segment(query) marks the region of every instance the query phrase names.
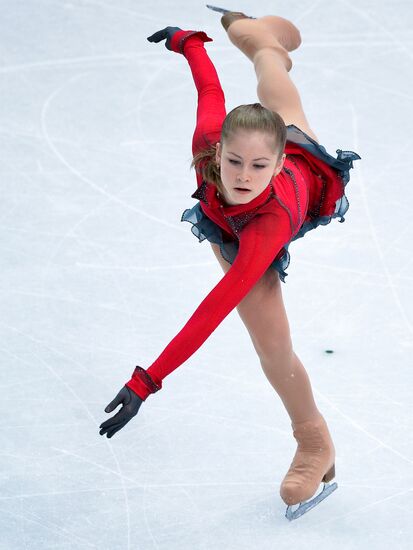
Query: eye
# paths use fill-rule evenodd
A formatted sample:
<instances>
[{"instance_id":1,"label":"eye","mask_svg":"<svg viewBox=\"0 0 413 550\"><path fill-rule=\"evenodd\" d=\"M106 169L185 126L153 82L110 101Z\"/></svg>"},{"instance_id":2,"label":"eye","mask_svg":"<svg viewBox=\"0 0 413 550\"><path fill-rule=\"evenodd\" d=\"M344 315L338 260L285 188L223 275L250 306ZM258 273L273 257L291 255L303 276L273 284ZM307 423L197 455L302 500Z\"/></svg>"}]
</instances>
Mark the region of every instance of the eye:
<instances>
[{"instance_id":1,"label":"eye","mask_svg":"<svg viewBox=\"0 0 413 550\"><path fill-rule=\"evenodd\" d=\"M231 164L240 164L240 161L232 159L228 159ZM260 169L266 168L266 166L264 165L259 165L255 164L254 167Z\"/></svg>"}]
</instances>

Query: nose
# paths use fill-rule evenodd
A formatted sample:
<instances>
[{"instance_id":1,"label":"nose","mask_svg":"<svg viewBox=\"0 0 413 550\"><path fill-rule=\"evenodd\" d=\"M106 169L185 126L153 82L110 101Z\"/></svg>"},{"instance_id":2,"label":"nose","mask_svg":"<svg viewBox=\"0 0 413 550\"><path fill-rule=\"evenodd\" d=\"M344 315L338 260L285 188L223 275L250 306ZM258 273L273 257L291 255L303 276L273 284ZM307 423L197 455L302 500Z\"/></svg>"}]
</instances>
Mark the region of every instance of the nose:
<instances>
[{"instance_id":1,"label":"nose","mask_svg":"<svg viewBox=\"0 0 413 550\"><path fill-rule=\"evenodd\" d=\"M245 168L243 169L241 169L238 174L237 179L242 182L246 182L250 180L250 177L247 169Z\"/></svg>"}]
</instances>

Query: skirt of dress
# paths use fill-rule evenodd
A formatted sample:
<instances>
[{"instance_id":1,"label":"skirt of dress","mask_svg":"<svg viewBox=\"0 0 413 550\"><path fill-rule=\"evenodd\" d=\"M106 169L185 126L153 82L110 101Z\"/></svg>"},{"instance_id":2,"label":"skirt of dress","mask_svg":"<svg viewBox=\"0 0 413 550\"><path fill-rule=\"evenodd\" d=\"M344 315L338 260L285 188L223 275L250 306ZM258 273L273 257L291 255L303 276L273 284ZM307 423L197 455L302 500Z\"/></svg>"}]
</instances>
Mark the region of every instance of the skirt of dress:
<instances>
[{"instance_id":1,"label":"skirt of dress","mask_svg":"<svg viewBox=\"0 0 413 550\"><path fill-rule=\"evenodd\" d=\"M324 147L294 125L287 125L287 140L286 151L288 155L288 141L297 145L335 169L339 173L345 188L350 178L349 171L353 166L353 161L361 158L356 152L336 150L337 156L336 158L329 154ZM183 212L181 221L186 221L192 224L191 230L201 243L205 239L220 246L221 254L225 260L232 264L237 254L239 245L238 241L230 239L217 224L207 217L202 210L199 201L195 206ZM348 200L344 193L336 202L334 213L330 215L325 215L313 218L304 222L297 234L288 242L278 254L270 266L278 272L281 281L285 283L285 278L289 275L285 272L290 262L289 245L295 240L302 237L309 231L321 225L327 225L333 218L340 217L340 223L345 221L344 215L350 206Z\"/></svg>"}]
</instances>

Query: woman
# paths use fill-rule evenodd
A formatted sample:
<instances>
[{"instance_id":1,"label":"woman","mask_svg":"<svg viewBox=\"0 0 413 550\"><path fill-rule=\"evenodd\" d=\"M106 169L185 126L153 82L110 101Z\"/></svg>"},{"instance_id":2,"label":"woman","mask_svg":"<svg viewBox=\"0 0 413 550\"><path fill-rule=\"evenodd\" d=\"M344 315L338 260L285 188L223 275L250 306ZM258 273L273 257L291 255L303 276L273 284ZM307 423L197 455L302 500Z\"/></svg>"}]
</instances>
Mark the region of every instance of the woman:
<instances>
[{"instance_id":1,"label":"woman","mask_svg":"<svg viewBox=\"0 0 413 550\"><path fill-rule=\"evenodd\" d=\"M193 208L184 210L181 221L189 221L199 241L208 240L225 274L202 302L182 329L147 370L137 365L131 378L104 411L111 412L122 403L122 408L114 417L101 424L100 434L111 437L137 413L143 401L162 387L162 380L191 356L235 307L248 330L266 376L281 398L290 417L298 447L290 467L280 487L280 495L289 506L306 501L314 494L321 481L328 482L335 476L335 449L326 423L315 403L308 375L293 349L288 321L282 298L280 279L284 282L289 261L288 245L306 232L340 215L342 221L349 204L343 192L354 160L360 158L355 152L338 150L337 159L327 153L308 124L298 92L289 75L292 65L289 53L301 44L300 31L290 22L278 16L267 16L257 19L230 11L220 19L231 41L253 62L258 82L257 92L260 103L239 106L226 115L224 95L215 69L203 45L211 39L203 31L186 31L176 27L167 27L147 38L153 43L166 39L166 48L187 58L198 93L197 123L192 142L193 161L196 171L198 189L192 196L200 200Z\"/></svg>"}]
</instances>

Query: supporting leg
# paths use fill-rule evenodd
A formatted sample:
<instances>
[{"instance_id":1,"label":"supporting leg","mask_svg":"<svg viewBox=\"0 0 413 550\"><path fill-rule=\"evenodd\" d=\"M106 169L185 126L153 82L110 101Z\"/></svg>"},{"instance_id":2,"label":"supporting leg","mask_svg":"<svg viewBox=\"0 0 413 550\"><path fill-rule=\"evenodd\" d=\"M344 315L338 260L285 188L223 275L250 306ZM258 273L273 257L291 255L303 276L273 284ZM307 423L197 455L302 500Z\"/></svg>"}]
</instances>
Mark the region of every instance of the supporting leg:
<instances>
[{"instance_id":1,"label":"supporting leg","mask_svg":"<svg viewBox=\"0 0 413 550\"><path fill-rule=\"evenodd\" d=\"M293 350L292 345L289 325L282 297L280 280L278 274L270 268L237 306L237 310L243 322L247 329L260 360L261 365L267 378L282 400L293 423L316 418L320 414L315 403L309 378L301 362ZM224 272L232 266L222 258L218 245L210 244Z\"/></svg>"},{"instance_id":2,"label":"supporting leg","mask_svg":"<svg viewBox=\"0 0 413 550\"><path fill-rule=\"evenodd\" d=\"M291 356L281 356L274 354L266 359L259 358L263 370L267 378L280 397L293 423L313 419L318 417L320 413L315 403L310 381L307 373L302 363L294 351L292 351Z\"/></svg>"},{"instance_id":3,"label":"supporting leg","mask_svg":"<svg viewBox=\"0 0 413 550\"><path fill-rule=\"evenodd\" d=\"M292 349L289 326L281 294L281 286L278 274L270 268L249 292L236 308L250 335L265 374L283 402L292 422L293 434L298 444L292 463L280 486L280 495L288 506L286 515L287 519L295 519L316 505L336 488L337 484L326 486L327 491L301 506L296 512L292 511L291 506L309 499L315 492L321 481L328 482L335 476L335 449L326 422L315 404L309 378L301 362ZM210 244L225 273L232 266L222 258L218 245Z\"/></svg>"}]
</instances>

